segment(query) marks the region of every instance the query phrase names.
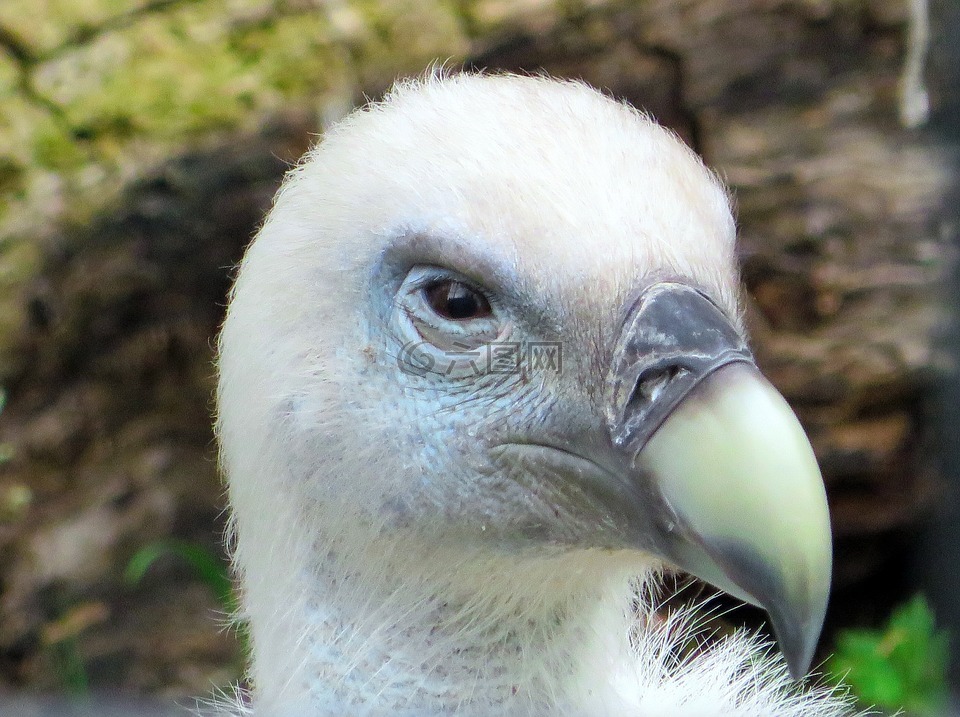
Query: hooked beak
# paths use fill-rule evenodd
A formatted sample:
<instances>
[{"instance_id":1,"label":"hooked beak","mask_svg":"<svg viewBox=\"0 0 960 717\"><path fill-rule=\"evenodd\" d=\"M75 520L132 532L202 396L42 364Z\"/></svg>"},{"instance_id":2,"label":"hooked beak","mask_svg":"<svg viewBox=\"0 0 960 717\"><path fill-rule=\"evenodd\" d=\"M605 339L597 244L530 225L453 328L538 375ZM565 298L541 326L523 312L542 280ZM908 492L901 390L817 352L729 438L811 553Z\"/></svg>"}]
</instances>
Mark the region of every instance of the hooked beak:
<instances>
[{"instance_id":1,"label":"hooked beak","mask_svg":"<svg viewBox=\"0 0 960 717\"><path fill-rule=\"evenodd\" d=\"M797 679L808 671L827 610L832 554L828 508L821 475L805 433L785 400L760 374L741 336L712 301L691 286L667 281L649 287L632 307L614 352L608 384L608 426L612 443L637 494L643 495L641 523L655 534L643 536L667 561L731 594L766 609L792 675Z\"/></svg>"}]
</instances>

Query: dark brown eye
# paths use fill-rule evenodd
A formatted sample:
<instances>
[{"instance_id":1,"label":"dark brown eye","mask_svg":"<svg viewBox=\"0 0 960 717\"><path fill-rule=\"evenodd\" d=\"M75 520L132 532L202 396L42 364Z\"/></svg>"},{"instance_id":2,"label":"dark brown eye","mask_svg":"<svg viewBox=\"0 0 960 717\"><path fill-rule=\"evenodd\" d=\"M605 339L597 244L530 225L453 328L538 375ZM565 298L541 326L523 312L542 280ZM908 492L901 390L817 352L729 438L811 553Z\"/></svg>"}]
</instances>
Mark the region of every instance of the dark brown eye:
<instances>
[{"instance_id":1,"label":"dark brown eye","mask_svg":"<svg viewBox=\"0 0 960 717\"><path fill-rule=\"evenodd\" d=\"M485 296L463 283L452 280L441 280L427 286L423 290L425 300L434 312L445 319L462 321L489 317L492 313L490 305Z\"/></svg>"}]
</instances>

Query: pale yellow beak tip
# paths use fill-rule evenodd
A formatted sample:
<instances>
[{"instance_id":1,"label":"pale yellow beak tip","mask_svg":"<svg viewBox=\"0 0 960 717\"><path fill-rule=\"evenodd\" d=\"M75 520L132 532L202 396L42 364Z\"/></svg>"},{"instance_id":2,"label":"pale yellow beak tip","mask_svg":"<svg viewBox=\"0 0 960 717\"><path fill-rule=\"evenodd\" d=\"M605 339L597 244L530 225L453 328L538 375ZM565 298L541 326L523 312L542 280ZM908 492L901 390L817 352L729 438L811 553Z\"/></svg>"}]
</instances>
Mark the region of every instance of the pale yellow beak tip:
<instances>
[{"instance_id":1,"label":"pale yellow beak tip","mask_svg":"<svg viewBox=\"0 0 960 717\"><path fill-rule=\"evenodd\" d=\"M679 528L680 540L670 556L681 568L767 610L792 673L796 677L806 672L811 662L826 611L832 567L832 545L828 507L821 474L808 439L790 406L751 363L732 363L708 375L673 411L639 454L640 467L651 474Z\"/></svg>"}]
</instances>

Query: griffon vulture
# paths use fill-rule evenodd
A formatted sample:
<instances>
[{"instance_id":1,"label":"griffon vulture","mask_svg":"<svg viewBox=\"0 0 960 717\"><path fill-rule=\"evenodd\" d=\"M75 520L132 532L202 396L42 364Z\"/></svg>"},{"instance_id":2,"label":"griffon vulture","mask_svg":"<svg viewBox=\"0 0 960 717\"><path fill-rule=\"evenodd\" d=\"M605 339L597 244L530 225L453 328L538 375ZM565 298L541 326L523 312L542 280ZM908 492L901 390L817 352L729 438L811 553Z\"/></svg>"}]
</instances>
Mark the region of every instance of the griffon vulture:
<instances>
[{"instance_id":1,"label":"griffon vulture","mask_svg":"<svg viewBox=\"0 0 960 717\"><path fill-rule=\"evenodd\" d=\"M823 484L812 450L793 412L756 369L740 319L734 222L725 188L681 141L639 112L580 83L542 78L461 74L407 82L337 124L286 178L271 211L239 267L219 345L218 431L232 514L235 562L252 643L252 711L259 716L374 715L787 715L821 717L847 714L844 701L825 690L798 688L791 679L807 671L823 621L831 568L831 538ZM743 632L682 658L697 616L681 609L660 620L647 589L664 565L680 568L768 611L783 655Z\"/></svg>"}]
</instances>

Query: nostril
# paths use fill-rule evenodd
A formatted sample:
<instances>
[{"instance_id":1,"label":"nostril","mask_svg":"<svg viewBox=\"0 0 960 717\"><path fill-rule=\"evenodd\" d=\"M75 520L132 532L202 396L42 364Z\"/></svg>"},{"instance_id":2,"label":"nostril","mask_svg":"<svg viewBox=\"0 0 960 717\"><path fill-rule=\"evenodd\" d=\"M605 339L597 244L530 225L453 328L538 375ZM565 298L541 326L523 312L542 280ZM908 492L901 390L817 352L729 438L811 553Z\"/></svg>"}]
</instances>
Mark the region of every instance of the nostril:
<instances>
[{"instance_id":1,"label":"nostril","mask_svg":"<svg viewBox=\"0 0 960 717\"><path fill-rule=\"evenodd\" d=\"M678 376L687 370L675 364L669 366L650 369L641 374L635 386L628 402L628 407L634 407L638 404L648 405L656 402L670 383Z\"/></svg>"}]
</instances>

